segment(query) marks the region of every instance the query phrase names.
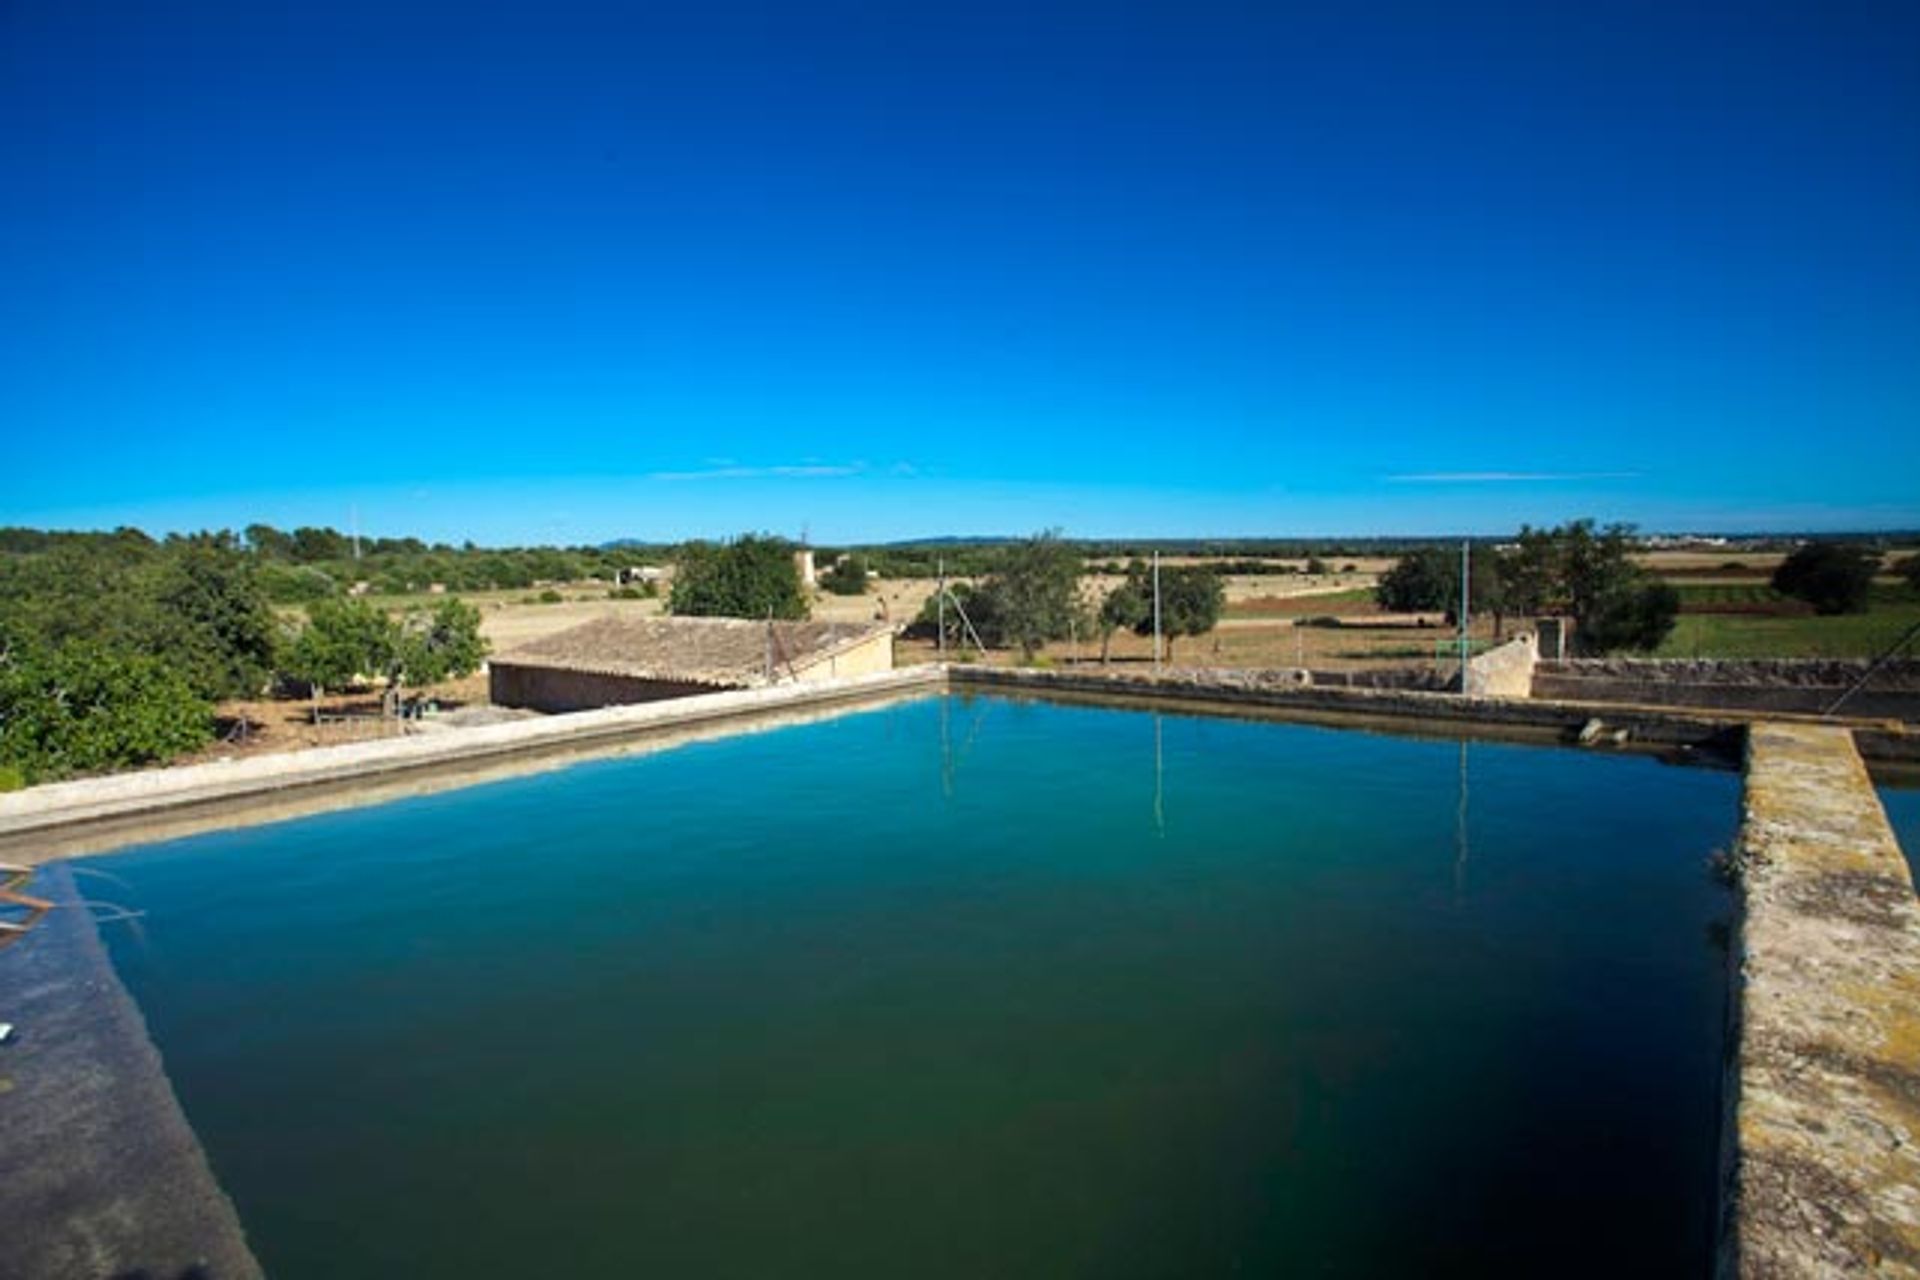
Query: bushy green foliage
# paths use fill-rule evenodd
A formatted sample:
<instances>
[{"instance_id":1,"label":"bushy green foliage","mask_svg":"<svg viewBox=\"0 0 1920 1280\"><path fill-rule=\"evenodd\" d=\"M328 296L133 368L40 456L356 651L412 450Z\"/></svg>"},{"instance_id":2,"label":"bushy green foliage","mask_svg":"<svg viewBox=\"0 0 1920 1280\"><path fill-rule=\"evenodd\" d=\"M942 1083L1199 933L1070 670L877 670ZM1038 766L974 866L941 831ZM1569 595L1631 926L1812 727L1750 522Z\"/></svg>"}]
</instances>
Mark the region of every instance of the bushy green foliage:
<instances>
[{"instance_id":1,"label":"bushy green foliage","mask_svg":"<svg viewBox=\"0 0 1920 1280\"><path fill-rule=\"evenodd\" d=\"M314 566L297 566L268 561L259 566L257 577L263 594L269 602L277 604L303 604L339 593L339 585L328 573ZM395 590L405 590L405 584L395 584Z\"/></svg>"},{"instance_id":2,"label":"bushy green foliage","mask_svg":"<svg viewBox=\"0 0 1920 1280\"><path fill-rule=\"evenodd\" d=\"M752 618L805 619L810 612L791 544L775 537L747 534L725 544L693 542L681 547L668 608L676 615Z\"/></svg>"},{"instance_id":3,"label":"bushy green foliage","mask_svg":"<svg viewBox=\"0 0 1920 1280\"><path fill-rule=\"evenodd\" d=\"M1862 611L1866 608L1874 577L1879 567L1879 556L1858 545L1835 542L1813 542L1799 547L1786 558L1772 576L1772 585L1777 592L1811 603L1816 613L1828 616Z\"/></svg>"},{"instance_id":4,"label":"bushy green foliage","mask_svg":"<svg viewBox=\"0 0 1920 1280\"><path fill-rule=\"evenodd\" d=\"M995 571L980 587L975 596L985 596L987 622L969 607L969 614L986 643L1017 646L1028 660L1043 643L1070 635L1079 609L1078 586L1083 563L1079 552L1060 537L1058 531L1046 531L1013 544L1004 550Z\"/></svg>"},{"instance_id":5,"label":"bushy green foliage","mask_svg":"<svg viewBox=\"0 0 1920 1280\"><path fill-rule=\"evenodd\" d=\"M394 623L392 679L420 685L469 674L478 669L487 652L487 643L480 633L479 609L450 597L436 603L429 609L412 610Z\"/></svg>"},{"instance_id":6,"label":"bushy green foliage","mask_svg":"<svg viewBox=\"0 0 1920 1280\"><path fill-rule=\"evenodd\" d=\"M1175 640L1181 636L1197 636L1212 630L1217 624L1225 606L1225 589L1221 578L1207 565L1193 565L1162 570L1160 586L1160 632L1164 641L1166 658L1171 660ZM1149 616L1134 628L1142 634L1152 635L1153 623L1149 606Z\"/></svg>"},{"instance_id":7,"label":"bushy green foliage","mask_svg":"<svg viewBox=\"0 0 1920 1280\"><path fill-rule=\"evenodd\" d=\"M360 598L321 599L308 606L308 622L285 647L281 670L286 676L319 689L346 687L359 678L384 675L394 662L396 626L387 614Z\"/></svg>"},{"instance_id":8,"label":"bushy green foliage","mask_svg":"<svg viewBox=\"0 0 1920 1280\"><path fill-rule=\"evenodd\" d=\"M1468 606L1474 613L1533 615L1555 609L1575 618L1575 643L1588 653L1657 648L1672 627L1679 608L1678 595L1633 563L1630 527L1618 524L1600 528L1588 519L1551 529L1522 528L1513 547L1498 551L1478 544L1470 549ZM1395 611L1444 610L1450 622L1457 621L1460 585L1459 553L1428 546L1405 554L1382 578L1375 592L1381 607Z\"/></svg>"},{"instance_id":9,"label":"bushy green foliage","mask_svg":"<svg viewBox=\"0 0 1920 1280\"><path fill-rule=\"evenodd\" d=\"M867 558L859 553L849 553L820 576L819 582L824 589L834 594L846 596L858 596L867 591L869 567Z\"/></svg>"},{"instance_id":10,"label":"bushy green foliage","mask_svg":"<svg viewBox=\"0 0 1920 1280\"><path fill-rule=\"evenodd\" d=\"M92 772L163 761L203 745L211 736L211 708L176 670L157 657L115 649L87 640L70 640L56 647L14 635L0 635L0 766L27 783L50 781L78 772Z\"/></svg>"},{"instance_id":11,"label":"bushy green foliage","mask_svg":"<svg viewBox=\"0 0 1920 1280\"><path fill-rule=\"evenodd\" d=\"M1920 554L1905 557L1897 566L1897 571L1911 589L1920 593Z\"/></svg>"},{"instance_id":12,"label":"bushy green foliage","mask_svg":"<svg viewBox=\"0 0 1920 1280\"><path fill-rule=\"evenodd\" d=\"M1380 578L1375 589L1377 601L1382 609L1396 613L1430 611L1448 608L1457 593L1457 558L1438 548L1427 548L1410 553L1400 559Z\"/></svg>"},{"instance_id":13,"label":"bushy green foliage","mask_svg":"<svg viewBox=\"0 0 1920 1280\"><path fill-rule=\"evenodd\" d=\"M197 535L157 544L148 539L116 535L58 535L44 552L0 558L0 623L13 635L56 647L75 640L162 658L182 673L202 699L257 695L269 675L276 632L274 619L255 578L253 562L229 535Z\"/></svg>"},{"instance_id":14,"label":"bushy green foliage","mask_svg":"<svg viewBox=\"0 0 1920 1280\"><path fill-rule=\"evenodd\" d=\"M1580 623L1576 634L1584 650L1602 653L1630 650L1651 652L1658 648L1675 625L1680 605L1679 592L1668 583L1640 575L1593 602L1589 613Z\"/></svg>"},{"instance_id":15,"label":"bushy green foliage","mask_svg":"<svg viewBox=\"0 0 1920 1280\"><path fill-rule=\"evenodd\" d=\"M486 652L477 608L449 597L396 618L362 599L329 599L316 602L308 608L308 622L286 647L282 673L293 680L320 688L343 688L360 677L383 679L391 686L427 684L476 671Z\"/></svg>"},{"instance_id":16,"label":"bushy green foliage","mask_svg":"<svg viewBox=\"0 0 1920 1280\"><path fill-rule=\"evenodd\" d=\"M189 539L160 561L154 584L155 599L167 624L163 650L169 663L182 673L199 695L208 698L258 696L272 673L277 632L276 621L255 578L254 563L227 540L205 537Z\"/></svg>"}]
</instances>

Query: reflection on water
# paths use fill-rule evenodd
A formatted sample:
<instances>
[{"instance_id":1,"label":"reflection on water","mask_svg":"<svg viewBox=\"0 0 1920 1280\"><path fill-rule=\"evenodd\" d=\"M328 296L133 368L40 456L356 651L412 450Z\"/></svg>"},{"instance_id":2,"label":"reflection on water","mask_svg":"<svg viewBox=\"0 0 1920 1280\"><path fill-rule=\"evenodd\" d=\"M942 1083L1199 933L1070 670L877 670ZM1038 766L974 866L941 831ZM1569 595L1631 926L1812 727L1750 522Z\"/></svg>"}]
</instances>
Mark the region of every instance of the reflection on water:
<instances>
[{"instance_id":1,"label":"reflection on water","mask_svg":"<svg viewBox=\"0 0 1920 1280\"><path fill-rule=\"evenodd\" d=\"M1456 810L1454 875L1453 886L1456 907L1464 895L1466 870L1469 852L1468 823L1468 742L1463 738L1459 743L1458 805Z\"/></svg>"}]
</instances>

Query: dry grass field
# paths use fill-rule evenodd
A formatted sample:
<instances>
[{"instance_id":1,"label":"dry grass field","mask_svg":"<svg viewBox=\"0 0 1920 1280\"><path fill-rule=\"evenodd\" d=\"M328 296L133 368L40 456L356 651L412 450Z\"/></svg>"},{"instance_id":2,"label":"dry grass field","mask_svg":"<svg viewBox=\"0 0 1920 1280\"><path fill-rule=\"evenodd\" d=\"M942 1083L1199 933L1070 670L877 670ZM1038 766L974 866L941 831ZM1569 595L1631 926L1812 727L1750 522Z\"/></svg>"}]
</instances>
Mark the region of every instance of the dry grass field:
<instances>
[{"instance_id":1,"label":"dry grass field","mask_svg":"<svg viewBox=\"0 0 1920 1280\"><path fill-rule=\"evenodd\" d=\"M1392 559L1332 557L1327 574L1305 575L1303 560L1274 560L1288 572L1226 577L1226 613L1212 634L1176 641L1170 657L1175 665L1247 668L1304 666L1324 670L1435 664L1450 668L1457 660L1457 635L1440 616L1384 615L1373 602L1372 589ZM1782 554L1710 549L1650 552L1636 558L1648 569L1674 582L1684 597L1683 617L1661 656L1849 656L1877 652L1889 636L1920 616L1920 606L1890 577L1877 588L1871 613L1826 619L1756 605ZM481 610L483 633L494 653L502 653L603 615L657 616L664 612L663 599L613 599L606 583L586 582L554 586L559 602L543 601L539 591L491 591L462 595ZM225 704L219 709L230 725L247 724L245 738L215 744L204 757L321 745L401 731L368 715L378 707L374 694L329 699L328 713L349 717L315 726L306 702L263 701ZM819 620L885 622L902 629L914 619L936 588L932 579L877 580L864 596L814 595L813 616ZM1047 665L1097 664L1101 659L1100 636L1090 633L1044 647L1035 660ZM1152 640L1123 631L1112 638L1108 661L1129 666L1152 662ZM475 676L427 691L450 706L485 703L486 677ZM901 637L895 644L896 663L907 666L939 659L934 641ZM1081 587L1086 600L1098 601L1121 580L1115 575L1088 574ZM1022 660L1016 652L955 653L948 656L1008 665ZM1472 630L1476 649L1494 642L1491 619L1480 619ZM389 609L433 602L436 596L373 599ZM1203 562L1198 557L1165 557L1163 567ZM1913 549L1889 554L1889 566Z\"/></svg>"}]
</instances>

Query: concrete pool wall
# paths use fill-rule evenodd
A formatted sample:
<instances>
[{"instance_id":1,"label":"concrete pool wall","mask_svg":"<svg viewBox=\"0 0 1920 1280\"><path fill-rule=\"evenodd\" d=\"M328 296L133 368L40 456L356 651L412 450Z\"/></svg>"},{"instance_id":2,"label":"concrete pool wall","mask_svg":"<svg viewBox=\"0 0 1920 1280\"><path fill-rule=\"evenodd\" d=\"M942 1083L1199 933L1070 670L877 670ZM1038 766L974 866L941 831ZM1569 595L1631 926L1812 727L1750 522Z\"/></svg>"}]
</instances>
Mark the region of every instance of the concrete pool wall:
<instances>
[{"instance_id":1,"label":"concrete pool wall","mask_svg":"<svg viewBox=\"0 0 1920 1280\"><path fill-rule=\"evenodd\" d=\"M923 667L815 684L727 693L416 737L70 783L0 796L0 860L41 862L110 847L464 785L589 757L776 725L902 697L975 691L1409 731L1594 744L1732 764L1745 748L1746 798L1738 845L1741 882L1721 1273L1730 1276L1818 1276L1866 1273L1920 1278L1920 906L1861 759L1899 764L1920 758L1916 737L1888 722L1767 721L1759 715L1282 684L1242 672L1097 673L977 667ZM151 1097L150 1081L136 1072L125 1087ZM9 1138L0 1130L0 1164Z\"/></svg>"}]
</instances>

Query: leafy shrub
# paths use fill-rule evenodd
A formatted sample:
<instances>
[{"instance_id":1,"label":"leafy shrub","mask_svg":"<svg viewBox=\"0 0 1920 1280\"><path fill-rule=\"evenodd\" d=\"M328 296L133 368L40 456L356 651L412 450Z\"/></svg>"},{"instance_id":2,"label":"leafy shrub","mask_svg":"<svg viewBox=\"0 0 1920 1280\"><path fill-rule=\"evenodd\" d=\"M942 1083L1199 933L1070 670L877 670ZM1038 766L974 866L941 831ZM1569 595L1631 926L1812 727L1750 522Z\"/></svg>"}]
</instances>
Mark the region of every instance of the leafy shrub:
<instances>
[{"instance_id":1,"label":"leafy shrub","mask_svg":"<svg viewBox=\"0 0 1920 1280\"><path fill-rule=\"evenodd\" d=\"M539 603L554 604L563 602L564 597L559 591L549 588L540 592L537 598Z\"/></svg>"},{"instance_id":2,"label":"leafy shrub","mask_svg":"<svg viewBox=\"0 0 1920 1280\"><path fill-rule=\"evenodd\" d=\"M55 648L24 641L0 645L0 765L27 784L49 781L70 775L163 761L206 744L212 734L211 708L180 673L153 656L117 651L88 641L72 641Z\"/></svg>"},{"instance_id":3,"label":"leafy shrub","mask_svg":"<svg viewBox=\"0 0 1920 1280\"><path fill-rule=\"evenodd\" d=\"M820 576L819 582L824 589L834 594L846 596L862 595L867 590L869 570L866 558L857 552L845 556Z\"/></svg>"}]
</instances>

